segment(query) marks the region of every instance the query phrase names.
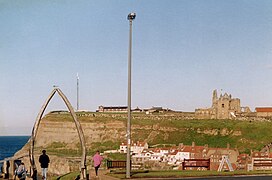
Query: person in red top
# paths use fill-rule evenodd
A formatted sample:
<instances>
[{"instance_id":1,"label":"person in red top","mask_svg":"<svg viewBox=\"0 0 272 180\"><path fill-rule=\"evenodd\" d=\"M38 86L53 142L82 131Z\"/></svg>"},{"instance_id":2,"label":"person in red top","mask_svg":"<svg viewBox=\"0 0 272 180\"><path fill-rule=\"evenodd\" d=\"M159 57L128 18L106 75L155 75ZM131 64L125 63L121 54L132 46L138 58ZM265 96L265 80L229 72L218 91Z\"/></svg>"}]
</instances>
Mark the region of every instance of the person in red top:
<instances>
[{"instance_id":1,"label":"person in red top","mask_svg":"<svg viewBox=\"0 0 272 180\"><path fill-rule=\"evenodd\" d=\"M98 177L98 170L100 166L103 159L103 158L100 154L98 150L95 155L93 157L94 164L96 177Z\"/></svg>"}]
</instances>

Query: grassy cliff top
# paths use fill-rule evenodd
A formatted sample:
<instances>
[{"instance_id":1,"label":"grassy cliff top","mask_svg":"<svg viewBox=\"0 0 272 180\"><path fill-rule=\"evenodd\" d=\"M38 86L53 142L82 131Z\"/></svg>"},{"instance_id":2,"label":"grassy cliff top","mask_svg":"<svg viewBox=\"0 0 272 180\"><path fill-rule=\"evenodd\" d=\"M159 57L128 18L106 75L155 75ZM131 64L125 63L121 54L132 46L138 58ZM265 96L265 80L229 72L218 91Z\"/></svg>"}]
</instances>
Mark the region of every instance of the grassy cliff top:
<instances>
[{"instance_id":1,"label":"grassy cliff top","mask_svg":"<svg viewBox=\"0 0 272 180\"><path fill-rule=\"evenodd\" d=\"M231 146L231 148L238 148L239 151L249 153L250 150L261 150L264 146L272 141L272 127L270 121L252 121L230 120L213 120L209 119L203 120L199 120L193 119L193 113L160 113L148 115L144 113L133 113L131 122L132 128L132 139L136 140L147 141L150 147L157 144L177 144L182 143L189 146L193 141L198 145L203 145L207 144L211 147L226 147L228 142ZM110 122L117 121L123 122L125 127L127 119L127 113L107 113L85 112L77 113L77 117L80 122L89 123L87 122L98 123L102 123L106 124ZM54 112L46 115L45 118L48 121L72 121L71 115L67 112ZM106 140L105 143L112 144L107 141ZM100 145L104 143L103 141Z\"/></svg>"}]
</instances>

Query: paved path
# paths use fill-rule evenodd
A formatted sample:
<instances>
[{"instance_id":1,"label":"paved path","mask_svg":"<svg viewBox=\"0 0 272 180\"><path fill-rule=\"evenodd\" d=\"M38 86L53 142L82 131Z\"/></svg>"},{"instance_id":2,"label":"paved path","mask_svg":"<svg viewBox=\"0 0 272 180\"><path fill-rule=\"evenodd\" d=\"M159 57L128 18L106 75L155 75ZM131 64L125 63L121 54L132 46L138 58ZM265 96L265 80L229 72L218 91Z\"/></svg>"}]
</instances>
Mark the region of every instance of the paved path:
<instances>
[{"instance_id":1,"label":"paved path","mask_svg":"<svg viewBox=\"0 0 272 180\"><path fill-rule=\"evenodd\" d=\"M100 168L98 172L99 176L97 177L95 177L95 172L94 168L90 169L89 170L89 174L90 180L119 180L119 178L115 178L110 176L104 175L109 172L109 170L101 169Z\"/></svg>"},{"instance_id":2,"label":"paved path","mask_svg":"<svg viewBox=\"0 0 272 180\"><path fill-rule=\"evenodd\" d=\"M220 177L216 176L210 177L194 177L174 178L131 178L128 180L180 180L184 179L191 180L214 180L218 179L223 180L271 180L272 178L272 176L268 175L253 175L251 176L238 176ZM104 175L109 172L109 170L105 170L103 169L99 170L99 177L96 178L94 169L90 169L89 171L90 175L90 180L119 180L119 178L115 178L110 176Z\"/></svg>"},{"instance_id":3,"label":"paved path","mask_svg":"<svg viewBox=\"0 0 272 180\"><path fill-rule=\"evenodd\" d=\"M221 177L217 176L211 177L202 177L194 178L190 177L178 178L134 178L136 179L132 178L128 180L183 180L181 179L188 180L215 180L219 179L222 180L271 180L272 178L272 176L266 175L268 176L261 175L263 176L259 175L261 176L256 175L258 176L237 176Z\"/></svg>"}]
</instances>

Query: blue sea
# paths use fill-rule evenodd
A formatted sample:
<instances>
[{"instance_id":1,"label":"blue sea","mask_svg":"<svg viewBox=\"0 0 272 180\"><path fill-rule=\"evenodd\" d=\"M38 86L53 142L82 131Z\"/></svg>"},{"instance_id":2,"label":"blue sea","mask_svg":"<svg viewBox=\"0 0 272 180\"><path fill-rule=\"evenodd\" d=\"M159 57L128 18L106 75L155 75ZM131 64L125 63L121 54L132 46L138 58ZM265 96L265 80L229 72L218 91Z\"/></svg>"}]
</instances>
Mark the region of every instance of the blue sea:
<instances>
[{"instance_id":1,"label":"blue sea","mask_svg":"<svg viewBox=\"0 0 272 180\"><path fill-rule=\"evenodd\" d=\"M24 146L30 137L28 136L0 136L0 161L4 159L5 158L11 157L19 150ZM0 168L2 166L1 162L0 164Z\"/></svg>"}]
</instances>

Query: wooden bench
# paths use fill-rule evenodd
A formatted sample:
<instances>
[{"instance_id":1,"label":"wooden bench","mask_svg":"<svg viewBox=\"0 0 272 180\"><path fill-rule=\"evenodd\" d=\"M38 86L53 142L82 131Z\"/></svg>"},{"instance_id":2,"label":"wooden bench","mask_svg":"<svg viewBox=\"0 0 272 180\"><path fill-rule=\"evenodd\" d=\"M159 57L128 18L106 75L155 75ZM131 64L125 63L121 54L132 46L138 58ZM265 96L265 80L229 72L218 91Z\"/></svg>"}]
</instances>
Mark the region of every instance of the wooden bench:
<instances>
[{"instance_id":1,"label":"wooden bench","mask_svg":"<svg viewBox=\"0 0 272 180\"><path fill-rule=\"evenodd\" d=\"M210 159L184 159L184 161L182 163L182 168L184 171L186 167L201 168L207 168L207 170L210 170Z\"/></svg>"},{"instance_id":2,"label":"wooden bench","mask_svg":"<svg viewBox=\"0 0 272 180\"><path fill-rule=\"evenodd\" d=\"M257 158L259 159L254 159L253 162L253 166L256 167L271 167L272 165L272 159L270 158L265 159Z\"/></svg>"},{"instance_id":3,"label":"wooden bench","mask_svg":"<svg viewBox=\"0 0 272 180\"><path fill-rule=\"evenodd\" d=\"M114 160L107 160L107 169L122 168L126 168L126 161L116 160L112 161ZM130 164L131 166L131 163Z\"/></svg>"}]
</instances>

